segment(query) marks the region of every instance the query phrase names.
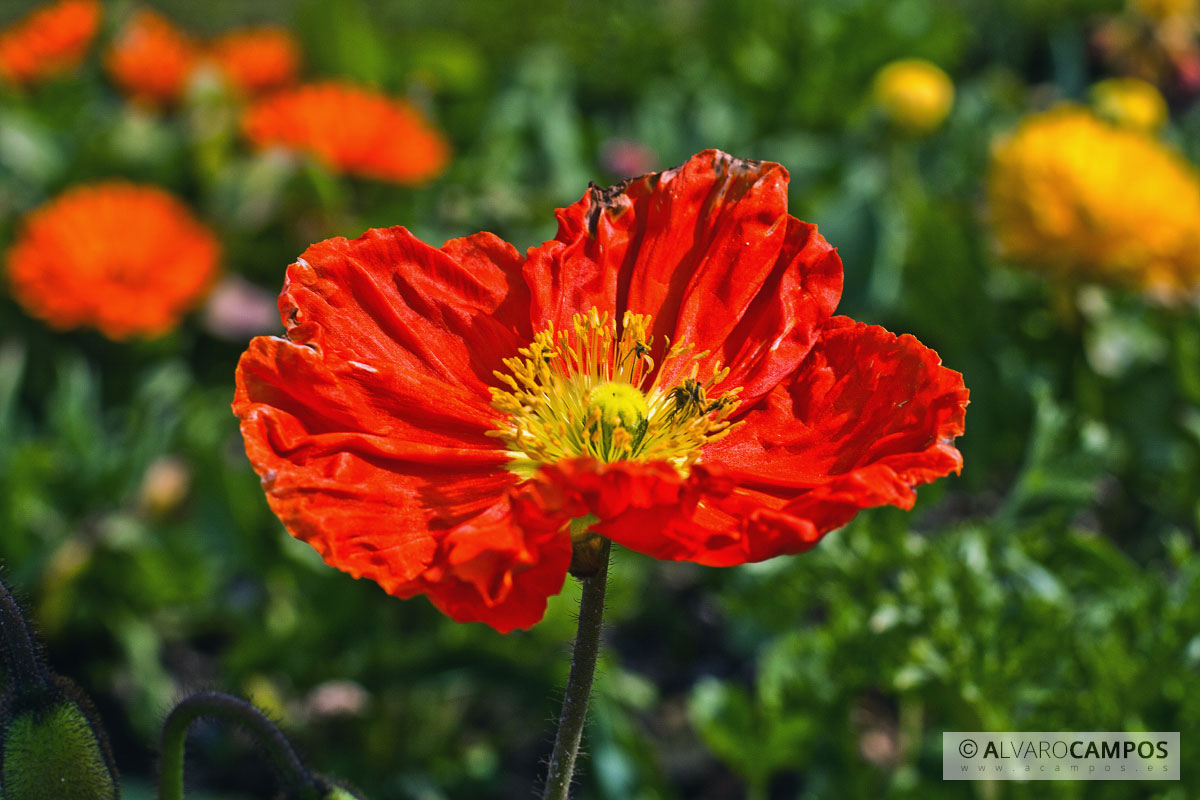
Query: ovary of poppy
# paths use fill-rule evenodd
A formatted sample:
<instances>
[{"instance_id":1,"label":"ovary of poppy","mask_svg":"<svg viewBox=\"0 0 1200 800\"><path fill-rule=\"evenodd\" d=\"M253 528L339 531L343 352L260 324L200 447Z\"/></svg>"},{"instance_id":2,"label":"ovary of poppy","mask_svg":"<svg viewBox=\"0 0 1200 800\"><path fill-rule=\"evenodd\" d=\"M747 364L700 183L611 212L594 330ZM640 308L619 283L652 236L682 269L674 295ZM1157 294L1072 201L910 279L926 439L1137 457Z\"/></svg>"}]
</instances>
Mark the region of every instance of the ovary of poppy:
<instances>
[{"instance_id":1,"label":"ovary of poppy","mask_svg":"<svg viewBox=\"0 0 1200 800\"><path fill-rule=\"evenodd\" d=\"M250 460L261 477L270 504L292 534L312 544L329 563L403 598L422 593L456 621L482 621L503 632L536 624L569 570L585 574L597 535L653 557L726 566L804 551L866 506L913 506L916 486L961 469L953 441L963 430L967 393L961 377L915 339L833 315L842 287L842 262L814 227L787 214L787 172L780 166L706 150L679 167L604 189L593 187L575 204L558 212L559 234L523 255L490 233L480 233L433 248L402 228L369 231L357 240L333 239L313 245L290 267L279 304L287 338L256 337L239 363L234 403Z\"/></svg>"},{"instance_id":2,"label":"ovary of poppy","mask_svg":"<svg viewBox=\"0 0 1200 800\"><path fill-rule=\"evenodd\" d=\"M200 48L188 35L174 26L168 19L153 11L142 9L134 13L120 31L106 54L105 65L114 82L137 103L154 106L168 105L181 99L200 60Z\"/></svg>"},{"instance_id":3,"label":"ovary of poppy","mask_svg":"<svg viewBox=\"0 0 1200 800\"><path fill-rule=\"evenodd\" d=\"M325 81L275 93L252 104L245 113L241 124L246 137L257 147L282 147L311 154L333 171L404 184L422 183L440 174L448 161L449 147L442 133L432 126L419 111L404 101L344 82Z\"/></svg>"},{"instance_id":4,"label":"ovary of poppy","mask_svg":"<svg viewBox=\"0 0 1200 800\"><path fill-rule=\"evenodd\" d=\"M8 252L8 278L14 297L31 313L58 329L93 326L110 338L149 337L167 333L203 296L217 274L219 249L215 234L195 219L182 201L154 186L111 181L73 187L29 215L22 223L19 235Z\"/></svg>"},{"instance_id":5,"label":"ovary of poppy","mask_svg":"<svg viewBox=\"0 0 1200 800\"><path fill-rule=\"evenodd\" d=\"M254 95L288 85L295 81L300 63L299 46L294 37L284 28L260 27L229 32L215 39L209 47L210 55L218 68L235 90L245 95Z\"/></svg>"},{"instance_id":6,"label":"ovary of poppy","mask_svg":"<svg viewBox=\"0 0 1200 800\"><path fill-rule=\"evenodd\" d=\"M98 0L63 0L38 9L0 33L0 78L10 83L21 85L33 84L75 68L83 59L99 25L101 10Z\"/></svg>"}]
</instances>

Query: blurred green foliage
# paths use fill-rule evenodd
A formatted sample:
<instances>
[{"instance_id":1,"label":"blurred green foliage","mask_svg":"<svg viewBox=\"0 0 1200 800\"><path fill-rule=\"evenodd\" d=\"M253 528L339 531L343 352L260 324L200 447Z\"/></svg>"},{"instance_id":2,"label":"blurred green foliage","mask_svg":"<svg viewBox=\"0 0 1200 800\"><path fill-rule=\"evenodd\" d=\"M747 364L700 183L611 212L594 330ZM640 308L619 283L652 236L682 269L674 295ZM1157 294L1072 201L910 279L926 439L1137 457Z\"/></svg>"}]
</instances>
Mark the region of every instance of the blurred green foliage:
<instances>
[{"instance_id":1,"label":"blurred green foliage","mask_svg":"<svg viewBox=\"0 0 1200 800\"><path fill-rule=\"evenodd\" d=\"M0 243L11 242L21 215L73 183L112 175L159 183L187 197L223 239L225 268L274 294L287 264L311 241L402 223L430 242L489 229L524 248L554 234L553 208L576 201L586 186L672 165L709 146L789 167L792 214L817 222L846 262L845 314L915 334L963 374L972 393L963 475L923 489L916 512L871 511L806 555L723 571L617 554L609 609L610 641L598 680L580 798L1027 797L1030 786L943 783L939 777L942 730L1182 730L1181 784L1039 784L1037 797L1197 797L1200 716L1200 323L1195 310L1168 311L1111 288L1058 286L996 263L983 222L981 187L991 139L1026 111L1060 98L1081 98L1090 81L1108 74L1087 47L1093 23L1122 4L1100 0L1004 3L982 0L697 0L582 2L190 2L156 3L183 27L208 35L248 21L289 23L303 42L308 75L342 75L411 97L444 125L457 151L448 175L420 190L336 177L317 164L248 154L239 146L227 97L199 92L176 114L133 111L105 81L95 55L79 74L0 102ZM228 409L241 342L215 336L199 315L162 340L116 344L91 331L52 333L3 296L0 300L0 553L9 583L26 593L53 664L93 695L108 725L131 799L151 797L152 740L172 701L188 689L215 687L246 693L279 718L320 771L352 780L375 798L525 797L548 750L579 590L572 583L535 630L508 636L447 621L423 600L402 602L324 566L307 546L290 540L267 508ZM870 106L870 79L885 62L910 55L933 59L955 78L958 102L945 126L927 139L898 138ZM188 771L200 797L268 797L272 784L242 740L200 729ZM1193 148L1200 139L1200 113L1179 104L1168 136ZM180 479L174 496L154 480Z\"/></svg>"}]
</instances>

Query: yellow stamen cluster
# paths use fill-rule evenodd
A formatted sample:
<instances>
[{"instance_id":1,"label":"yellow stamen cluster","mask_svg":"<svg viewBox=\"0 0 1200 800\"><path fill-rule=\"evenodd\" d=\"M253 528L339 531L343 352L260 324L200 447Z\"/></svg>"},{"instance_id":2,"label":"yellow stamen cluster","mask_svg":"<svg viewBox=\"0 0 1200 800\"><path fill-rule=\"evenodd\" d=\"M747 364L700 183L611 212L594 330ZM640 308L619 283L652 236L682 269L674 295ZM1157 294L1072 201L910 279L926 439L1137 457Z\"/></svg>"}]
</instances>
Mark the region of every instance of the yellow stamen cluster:
<instances>
[{"instance_id":1,"label":"yellow stamen cluster","mask_svg":"<svg viewBox=\"0 0 1200 800\"><path fill-rule=\"evenodd\" d=\"M718 364L703 381L699 375L699 363L709 351L694 353L692 344L667 342L663 363L656 372L648 316L625 312L618 337L616 320L593 309L587 314L575 314L569 331L550 328L535 335L532 343L504 362L510 373L494 373L508 388L492 388L492 406L507 415L504 425L488 434L501 438L514 455L513 470L532 472L538 465L584 455L608 462L620 460L667 461L683 472L698 459L703 445L727 434L735 424L727 420L736 407L740 386L711 399L711 389L728 377L729 369ZM662 385L661 377L678 371L666 367L682 357L692 362L682 381L672 386Z\"/></svg>"}]
</instances>

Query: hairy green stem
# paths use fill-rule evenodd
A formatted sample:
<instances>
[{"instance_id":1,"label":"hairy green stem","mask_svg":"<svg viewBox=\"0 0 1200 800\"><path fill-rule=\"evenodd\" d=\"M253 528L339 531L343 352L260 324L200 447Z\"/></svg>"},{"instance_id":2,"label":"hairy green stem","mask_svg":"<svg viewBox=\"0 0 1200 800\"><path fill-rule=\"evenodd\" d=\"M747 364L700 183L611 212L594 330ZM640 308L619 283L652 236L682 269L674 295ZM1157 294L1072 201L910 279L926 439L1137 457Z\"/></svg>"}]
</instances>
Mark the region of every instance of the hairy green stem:
<instances>
[{"instance_id":1,"label":"hairy green stem","mask_svg":"<svg viewBox=\"0 0 1200 800\"><path fill-rule=\"evenodd\" d=\"M31 635L25 617L16 601L3 583L0 583L0 631L7 656L6 664L15 684L27 689L32 685L48 687L50 682L38 656L38 652Z\"/></svg>"},{"instance_id":2,"label":"hairy green stem","mask_svg":"<svg viewBox=\"0 0 1200 800\"><path fill-rule=\"evenodd\" d=\"M269 718L253 705L239 698L217 692L200 692L181 701L168 716L163 726L159 800L183 800L184 766L186 738L190 726L200 718L214 718L233 723L247 729L269 754L276 764L292 796L307 800L319 800L322 792L321 786L304 765L286 737Z\"/></svg>"},{"instance_id":3,"label":"hairy green stem","mask_svg":"<svg viewBox=\"0 0 1200 800\"><path fill-rule=\"evenodd\" d=\"M582 595L572 662L553 750L549 760L543 800L567 800L583 730L600 646L610 544L606 538L600 556L601 567L595 575L582 579Z\"/></svg>"}]
</instances>

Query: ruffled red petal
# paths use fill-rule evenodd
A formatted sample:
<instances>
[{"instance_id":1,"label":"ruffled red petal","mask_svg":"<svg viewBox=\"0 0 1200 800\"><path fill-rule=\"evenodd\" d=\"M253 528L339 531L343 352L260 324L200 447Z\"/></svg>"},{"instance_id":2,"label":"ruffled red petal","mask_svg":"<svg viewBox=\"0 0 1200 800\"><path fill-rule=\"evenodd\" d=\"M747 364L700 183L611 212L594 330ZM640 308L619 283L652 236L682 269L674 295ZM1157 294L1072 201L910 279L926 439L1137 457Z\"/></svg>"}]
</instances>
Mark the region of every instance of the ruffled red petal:
<instances>
[{"instance_id":1,"label":"ruffled red petal","mask_svg":"<svg viewBox=\"0 0 1200 800\"><path fill-rule=\"evenodd\" d=\"M421 243L402 228L371 232L356 240L335 239L312 246L290 269L280 306L290 338L255 338L239 363L234 411L241 419L247 454L262 478L270 504L292 534L312 544L332 566L376 581L391 593L406 596L425 589L427 569L450 551L446 539L482 525L520 478L506 469L510 458L496 439L485 434L497 421L486 391L493 369L528 340L527 299L515 250L488 233L452 241L440 250ZM481 554L473 567L458 559L457 567L478 576L488 563L500 568L501 559Z\"/></svg>"},{"instance_id":2,"label":"ruffled red petal","mask_svg":"<svg viewBox=\"0 0 1200 800\"><path fill-rule=\"evenodd\" d=\"M506 467L509 458L486 436L472 409L451 404L410 406L404 418L379 409L379 401L387 395L391 373L381 369L373 373L277 338L258 337L239 362L234 410L241 420L248 458L262 478L270 505L294 536L310 543L332 565L359 577L371 577L393 594L422 571L435 555L438 534L492 506L517 479Z\"/></svg>"},{"instance_id":3,"label":"ruffled red petal","mask_svg":"<svg viewBox=\"0 0 1200 800\"><path fill-rule=\"evenodd\" d=\"M626 310L652 316L658 358L669 340L689 342L697 352L710 351L700 368L709 371L717 361L735 367L726 384L744 386L743 397L750 402L770 389L799 364L840 298L842 275L840 259L814 228L787 215L787 170L775 163L740 160L711 149L699 154L677 169L645 176L607 189L591 188L579 202L558 212L559 231L555 239L529 251L525 272L531 290L533 327L568 327L572 316L595 307L620 319ZM691 366L682 358L672 368L681 371ZM676 375L663 375L667 386L675 382Z\"/></svg>"},{"instance_id":4,"label":"ruffled red petal","mask_svg":"<svg viewBox=\"0 0 1200 800\"><path fill-rule=\"evenodd\" d=\"M961 470L962 459L952 440L963 432L968 394L960 374L941 366L938 355L909 335L897 336L881 328L838 317L829 321L816 345L790 383L778 387L744 418L745 423L725 438L705 447L703 463L727 470L738 488L727 497L706 499L695 519L704 527L738 525L743 535L735 546L701 555L700 563L726 565L808 550L823 533L847 523L859 510L886 503L910 509L916 497L912 487Z\"/></svg>"},{"instance_id":5,"label":"ruffled red petal","mask_svg":"<svg viewBox=\"0 0 1200 800\"><path fill-rule=\"evenodd\" d=\"M486 408L489 402L487 388L495 383L493 371L502 367L501 360L527 344L532 335L528 320L528 294L520 274L521 258L514 248L488 232L450 241L440 250L422 242L403 227L372 229L357 239L333 238L311 246L289 269L279 305L291 340L369 363L381 362L391 365L397 373L464 389Z\"/></svg>"},{"instance_id":6,"label":"ruffled red petal","mask_svg":"<svg viewBox=\"0 0 1200 800\"><path fill-rule=\"evenodd\" d=\"M577 458L542 466L528 488L530 498L549 519L594 516L598 519L589 529L631 549L660 559L694 560L698 553L728 546L734 542L737 531L705 528L693 522L698 503L704 497L725 497L735 488L722 469L697 465L685 476L666 462L621 461L606 463L587 458Z\"/></svg>"},{"instance_id":7,"label":"ruffled red petal","mask_svg":"<svg viewBox=\"0 0 1200 800\"><path fill-rule=\"evenodd\" d=\"M522 517L522 507L528 504L523 492L518 491L487 512L452 530L441 540L438 556L411 591L426 593L435 606L459 622L485 622L504 634L518 628L529 628L543 618L548 598L561 591L572 556L571 541L565 529L568 518L557 518L544 528Z\"/></svg>"},{"instance_id":8,"label":"ruffled red petal","mask_svg":"<svg viewBox=\"0 0 1200 800\"><path fill-rule=\"evenodd\" d=\"M717 361L731 368L728 377L717 389L743 387L739 399L747 409L792 373L814 345L822 327L833 313L840 299L843 277L842 263L836 252L817 231L816 226L789 217L784 242L774 269L736 326L724 336L710 358L700 363L702 371Z\"/></svg>"}]
</instances>

